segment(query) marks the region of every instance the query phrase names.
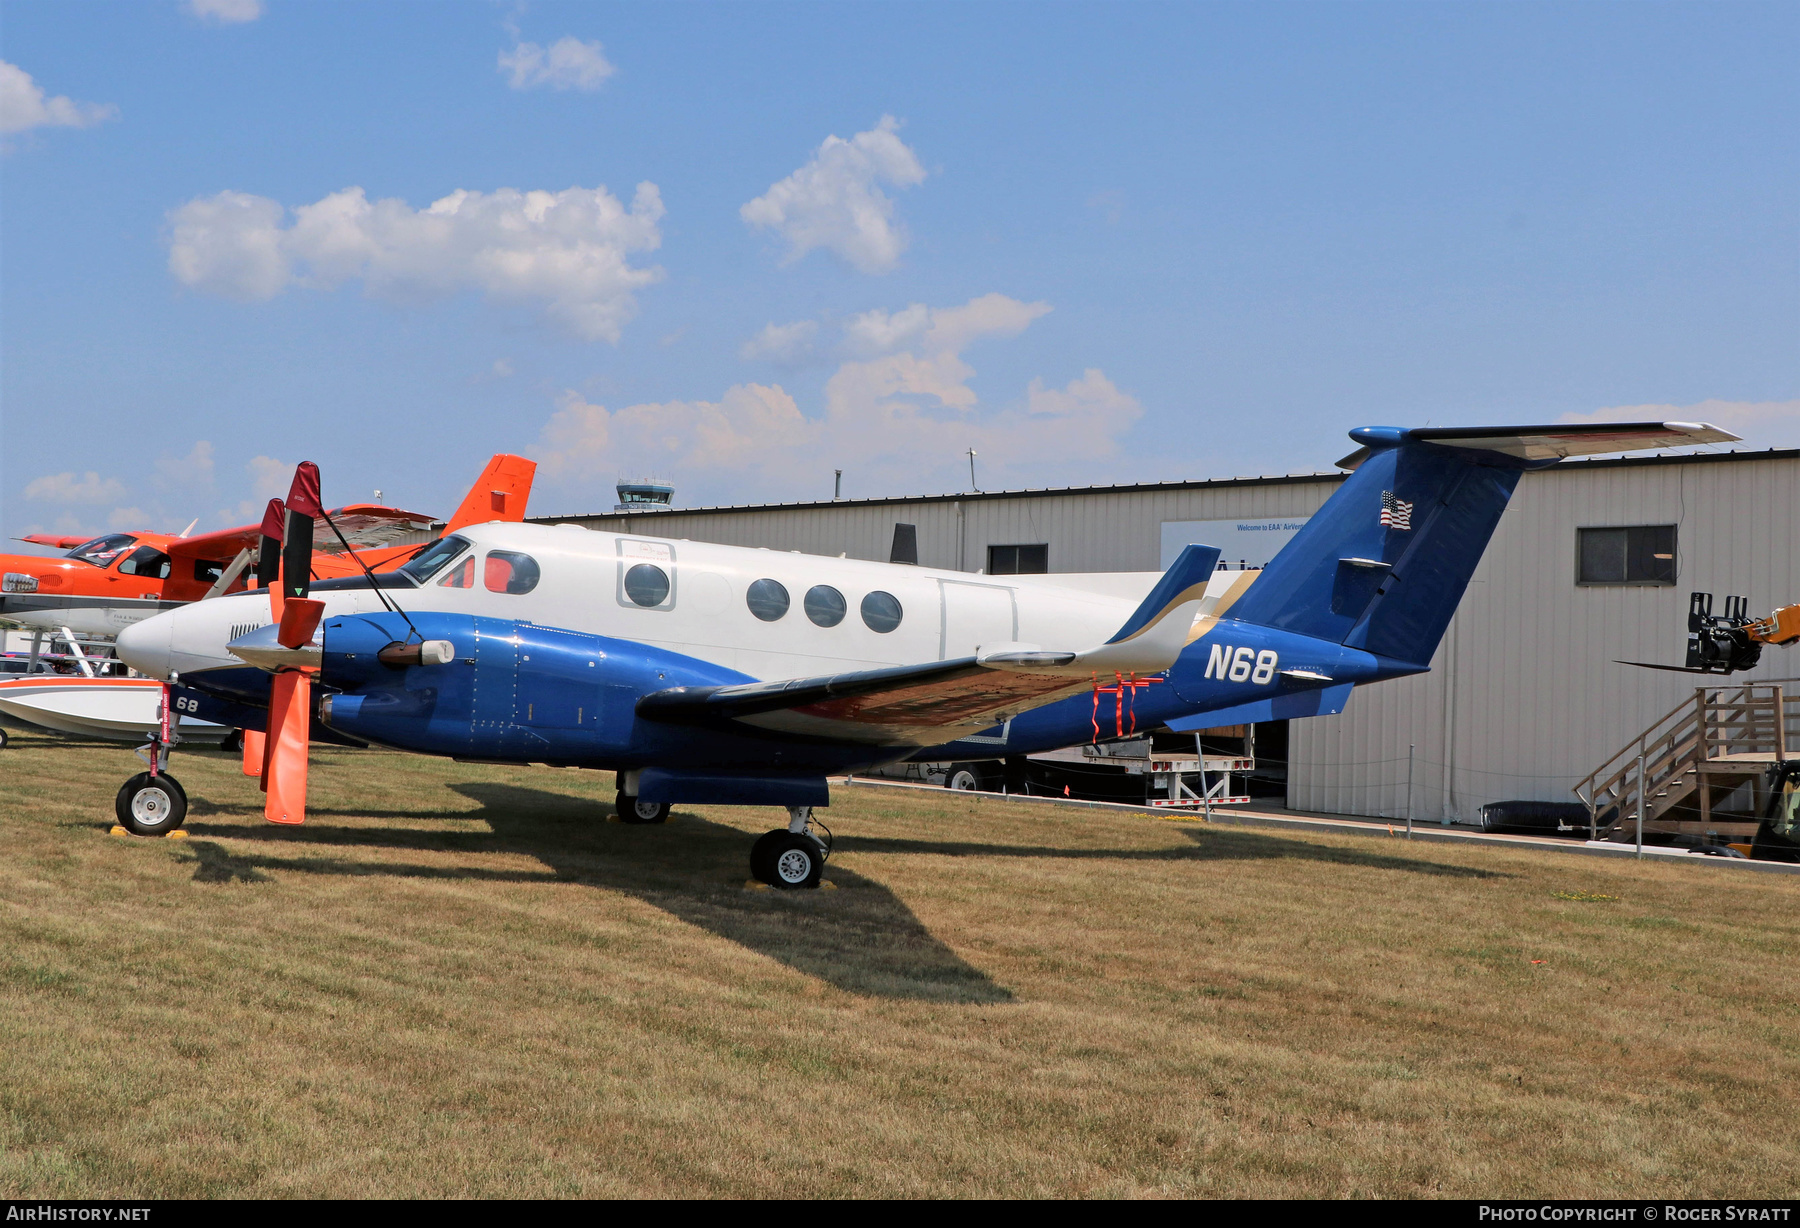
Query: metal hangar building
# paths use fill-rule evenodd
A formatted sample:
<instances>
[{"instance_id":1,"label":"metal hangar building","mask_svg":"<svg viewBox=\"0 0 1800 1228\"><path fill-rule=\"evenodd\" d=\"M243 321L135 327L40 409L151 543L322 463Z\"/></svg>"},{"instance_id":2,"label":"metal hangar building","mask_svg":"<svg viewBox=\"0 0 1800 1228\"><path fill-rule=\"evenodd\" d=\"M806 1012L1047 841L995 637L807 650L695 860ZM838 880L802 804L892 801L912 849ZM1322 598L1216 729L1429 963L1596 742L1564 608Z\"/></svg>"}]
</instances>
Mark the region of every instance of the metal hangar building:
<instances>
[{"instance_id":1,"label":"metal hangar building","mask_svg":"<svg viewBox=\"0 0 1800 1228\"><path fill-rule=\"evenodd\" d=\"M1426 674L1358 689L1342 715L1291 721L1286 740L1287 802L1294 809L1379 817L1402 816L1412 747L1413 813L1422 821L1471 822L1484 804L1504 800L1573 801L1571 789L1665 714L1695 699L1696 683L1766 683L1800 676L1800 650L1768 647L1757 670L1723 679L1637 668L1619 661L1681 663L1690 590L1744 595L1754 616L1800 600L1800 449L1569 460L1525 475ZM1331 495L1346 475L1333 472L1220 480L541 517L542 522L832 556L901 561L985 575L1160 570L1189 541L1221 547L1224 566L1254 567L1266 562ZM1789 721L1800 711L1800 681L1787 687Z\"/></svg>"}]
</instances>

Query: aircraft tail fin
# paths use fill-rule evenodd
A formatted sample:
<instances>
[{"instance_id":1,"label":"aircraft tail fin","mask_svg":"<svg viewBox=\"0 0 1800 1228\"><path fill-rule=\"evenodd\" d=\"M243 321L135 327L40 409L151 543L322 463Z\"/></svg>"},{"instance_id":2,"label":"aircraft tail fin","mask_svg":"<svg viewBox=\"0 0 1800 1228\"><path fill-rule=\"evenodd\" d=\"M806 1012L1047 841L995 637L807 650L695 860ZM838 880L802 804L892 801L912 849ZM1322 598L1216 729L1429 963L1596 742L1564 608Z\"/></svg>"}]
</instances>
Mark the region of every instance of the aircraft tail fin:
<instances>
[{"instance_id":1,"label":"aircraft tail fin","mask_svg":"<svg viewBox=\"0 0 1800 1228\"><path fill-rule=\"evenodd\" d=\"M1431 658L1494 531L1522 472L1548 466L1567 456L1731 441L1737 437L1706 424L1637 423L1569 426L1414 429L1371 427L1350 432L1362 448L1339 463L1354 472L1232 605L1228 617L1340 643L1395 660L1423 665Z\"/></svg>"},{"instance_id":2,"label":"aircraft tail fin","mask_svg":"<svg viewBox=\"0 0 1800 1228\"><path fill-rule=\"evenodd\" d=\"M497 521L521 521L524 517L535 474L536 463L526 458L509 454L496 454L484 469L455 513L446 524L445 533L451 533L470 525Z\"/></svg>"}]
</instances>

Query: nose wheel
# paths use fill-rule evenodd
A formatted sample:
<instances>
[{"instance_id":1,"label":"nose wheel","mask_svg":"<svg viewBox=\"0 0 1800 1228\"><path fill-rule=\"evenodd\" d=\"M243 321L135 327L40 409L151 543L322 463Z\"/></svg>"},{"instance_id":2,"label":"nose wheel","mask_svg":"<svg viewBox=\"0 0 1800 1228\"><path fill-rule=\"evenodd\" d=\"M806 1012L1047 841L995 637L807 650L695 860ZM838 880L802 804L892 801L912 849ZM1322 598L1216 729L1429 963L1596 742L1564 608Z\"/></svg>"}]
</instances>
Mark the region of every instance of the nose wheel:
<instances>
[{"instance_id":1,"label":"nose wheel","mask_svg":"<svg viewBox=\"0 0 1800 1228\"><path fill-rule=\"evenodd\" d=\"M824 866L830 852L830 843L809 830L813 820L810 807L791 807L789 828L772 830L759 837L752 848L750 858L752 876L758 881L778 889L815 889L819 887Z\"/></svg>"},{"instance_id":2,"label":"nose wheel","mask_svg":"<svg viewBox=\"0 0 1800 1228\"><path fill-rule=\"evenodd\" d=\"M115 809L119 824L136 836L161 836L180 827L185 818L188 802L184 790L177 780L165 772L154 775L143 771L127 780L117 795Z\"/></svg>"}]
</instances>

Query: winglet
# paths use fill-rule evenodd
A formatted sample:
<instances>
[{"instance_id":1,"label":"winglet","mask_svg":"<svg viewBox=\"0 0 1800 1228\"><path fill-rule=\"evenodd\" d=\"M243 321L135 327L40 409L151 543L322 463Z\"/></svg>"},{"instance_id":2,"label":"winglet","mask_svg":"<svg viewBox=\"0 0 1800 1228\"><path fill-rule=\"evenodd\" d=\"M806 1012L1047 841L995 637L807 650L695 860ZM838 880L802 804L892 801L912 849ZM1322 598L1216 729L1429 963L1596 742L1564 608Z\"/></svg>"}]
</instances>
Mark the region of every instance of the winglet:
<instances>
[{"instance_id":1,"label":"winglet","mask_svg":"<svg viewBox=\"0 0 1800 1228\"><path fill-rule=\"evenodd\" d=\"M446 525L445 532L452 533L466 526L495 521L523 521L535 474L536 463L526 458L509 454L495 454Z\"/></svg>"}]
</instances>

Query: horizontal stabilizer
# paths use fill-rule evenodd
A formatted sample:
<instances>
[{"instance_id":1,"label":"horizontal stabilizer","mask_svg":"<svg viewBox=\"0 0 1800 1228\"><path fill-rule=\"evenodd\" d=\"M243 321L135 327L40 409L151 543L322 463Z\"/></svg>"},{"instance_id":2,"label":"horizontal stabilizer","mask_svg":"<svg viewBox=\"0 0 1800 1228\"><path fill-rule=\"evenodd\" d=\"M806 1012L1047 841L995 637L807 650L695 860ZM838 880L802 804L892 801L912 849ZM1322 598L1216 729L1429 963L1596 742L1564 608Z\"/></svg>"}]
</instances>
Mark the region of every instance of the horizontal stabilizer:
<instances>
[{"instance_id":1,"label":"horizontal stabilizer","mask_svg":"<svg viewBox=\"0 0 1800 1228\"><path fill-rule=\"evenodd\" d=\"M1610 423L1504 427L1422 428L1366 428L1351 435L1366 446L1336 463L1341 467L1354 470L1377 448L1408 442L1425 443L1504 455L1534 467L1570 457L1735 442L1741 438L1710 424L1671 422Z\"/></svg>"},{"instance_id":2,"label":"horizontal stabilizer","mask_svg":"<svg viewBox=\"0 0 1800 1228\"><path fill-rule=\"evenodd\" d=\"M1333 686L1278 695L1229 708L1204 712L1191 716L1175 718L1167 722L1169 728L1178 732L1190 732L1223 726L1338 714L1347 706L1353 686L1350 682Z\"/></svg>"}]
</instances>

